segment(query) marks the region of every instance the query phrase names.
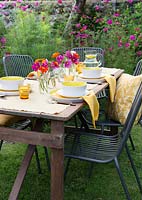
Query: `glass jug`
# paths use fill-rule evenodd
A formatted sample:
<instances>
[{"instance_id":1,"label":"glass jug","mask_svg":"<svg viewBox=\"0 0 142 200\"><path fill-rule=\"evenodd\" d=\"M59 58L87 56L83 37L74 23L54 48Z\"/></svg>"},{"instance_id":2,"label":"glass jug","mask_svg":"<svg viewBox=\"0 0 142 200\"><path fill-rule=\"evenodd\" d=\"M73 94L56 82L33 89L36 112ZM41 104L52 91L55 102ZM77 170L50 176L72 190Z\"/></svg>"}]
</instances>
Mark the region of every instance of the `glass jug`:
<instances>
[{"instance_id":1,"label":"glass jug","mask_svg":"<svg viewBox=\"0 0 142 200\"><path fill-rule=\"evenodd\" d=\"M98 53L94 50L88 50L84 51L85 55L85 59L84 64L88 67L100 67L102 64L103 58L102 54Z\"/></svg>"}]
</instances>

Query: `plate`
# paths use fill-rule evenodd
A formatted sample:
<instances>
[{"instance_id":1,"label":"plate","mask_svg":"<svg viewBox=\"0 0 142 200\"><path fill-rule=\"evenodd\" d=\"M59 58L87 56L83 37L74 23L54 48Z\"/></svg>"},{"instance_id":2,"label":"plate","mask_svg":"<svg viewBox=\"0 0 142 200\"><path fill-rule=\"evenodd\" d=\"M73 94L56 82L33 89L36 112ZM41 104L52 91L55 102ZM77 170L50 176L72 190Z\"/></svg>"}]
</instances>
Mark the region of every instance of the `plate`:
<instances>
[{"instance_id":1,"label":"plate","mask_svg":"<svg viewBox=\"0 0 142 200\"><path fill-rule=\"evenodd\" d=\"M0 96L12 96L19 95L19 91L18 90L16 91L12 91L0 90Z\"/></svg>"},{"instance_id":2,"label":"plate","mask_svg":"<svg viewBox=\"0 0 142 200\"><path fill-rule=\"evenodd\" d=\"M104 76L106 75L102 73L101 75L95 78L91 78L84 76L81 74L77 75L81 78L86 79L98 79L106 77Z\"/></svg>"},{"instance_id":3,"label":"plate","mask_svg":"<svg viewBox=\"0 0 142 200\"><path fill-rule=\"evenodd\" d=\"M56 92L56 93L61 96L67 98L80 98L81 96L70 96L64 95L63 90L61 89ZM89 92L90 91L86 90L84 95L81 95L84 96L85 96L89 94Z\"/></svg>"},{"instance_id":4,"label":"plate","mask_svg":"<svg viewBox=\"0 0 142 200\"><path fill-rule=\"evenodd\" d=\"M77 97L72 98L64 97L58 94L58 91L60 90L56 91L52 93L51 92L51 97L59 103L63 103L67 104L74 103L80 103L84 101L82 97L77 98ZM88 93L89 95L89 90Z\"/></svg>"},{"instance_id":5,"label":"plate","mask_svg":"<svg viewBox=\"0 0 142 200\"><path fill-rule=\"evenodd\" d=\"M31 80L37 80L37 77L26 77L26 79Z\"/></svg>"}]
</instances>

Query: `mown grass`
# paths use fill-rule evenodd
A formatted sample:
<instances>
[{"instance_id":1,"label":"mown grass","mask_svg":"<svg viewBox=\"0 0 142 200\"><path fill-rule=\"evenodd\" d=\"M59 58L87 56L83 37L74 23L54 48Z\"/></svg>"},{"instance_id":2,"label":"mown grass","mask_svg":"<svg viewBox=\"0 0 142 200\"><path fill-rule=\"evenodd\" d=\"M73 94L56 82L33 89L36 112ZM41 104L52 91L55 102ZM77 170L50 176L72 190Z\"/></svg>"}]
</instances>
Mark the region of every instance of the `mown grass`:
<instances>
[{"instance_id":1,"label":"mown grass","mask_svg":"<svg viewBox=\"0 0 142 200\"><path fill-rule=\"evenodd\" d=\"M104 165L100 164L95 164L92 176L89 179L87 175L89 167L89 163L81 161L73 160L71 163L67 176L65 183L64 194L64 199L68 200L121 200L126 199L117 173L113 163ZM38 175L35 157L33 157L31 164L26 177L21 191L18 200L43 200L50 199L50 173L47 167L44 154L44 150L42 147L38 147L40 158L42 170L42 174ZM0 200L7 200L13 183L21 161L27 146L22 144L5 143L0 153ZM132 199L133 200L140 200L141 198L129 161L124 150L120 158L120 162L124 176L126 180ZM139 126L135 126L132 131L132 134L136 149L137 150L133 151L129 142L128 143L138 171L142 183L142 128Z\"/></svg>"}]
</instances>

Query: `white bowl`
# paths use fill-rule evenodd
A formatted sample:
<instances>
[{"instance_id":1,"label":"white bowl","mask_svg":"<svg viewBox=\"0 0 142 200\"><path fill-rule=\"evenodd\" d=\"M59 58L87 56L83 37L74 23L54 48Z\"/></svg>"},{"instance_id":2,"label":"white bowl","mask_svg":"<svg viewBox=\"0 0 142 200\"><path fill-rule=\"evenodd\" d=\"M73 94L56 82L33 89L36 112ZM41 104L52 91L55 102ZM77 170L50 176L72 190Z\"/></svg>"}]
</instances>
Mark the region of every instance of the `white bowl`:
<instances>
[{"instance_id":1,"label":"white bowl","mask_svg":"<svg viewBox=\"0 0 142 200\"><path fill-rule=\"evenodd\" d=\"M65 81L67 82L63 82L62 85L62 90L63 96L70 97L79 97L85 95L86 91L86 86L87 88L86 82L72 81Z\"/></svg>"},{"instance_id":2,"label":"white bowl","mask_svg":"<svg viewBox=\"0 0 142 200\"><path fill-rule=\"evenodd\" d=\"M0 89L3 90L18 90L18 86L23 84L24 82L24 78L19 76L7 76L5 77L1 77L0 80Z\"/></svg>"},{"instance_id":3,"label":"white bowl","mask_svg":"<svg viewBox=\"0 0 142 200\"><path fill-rule=\"evenodd\" d=\"M102 68L98 67L86 67L82 69L82 76L88 78L97 78L101 77L102 73Z\"/></svg>"}]
</instances>

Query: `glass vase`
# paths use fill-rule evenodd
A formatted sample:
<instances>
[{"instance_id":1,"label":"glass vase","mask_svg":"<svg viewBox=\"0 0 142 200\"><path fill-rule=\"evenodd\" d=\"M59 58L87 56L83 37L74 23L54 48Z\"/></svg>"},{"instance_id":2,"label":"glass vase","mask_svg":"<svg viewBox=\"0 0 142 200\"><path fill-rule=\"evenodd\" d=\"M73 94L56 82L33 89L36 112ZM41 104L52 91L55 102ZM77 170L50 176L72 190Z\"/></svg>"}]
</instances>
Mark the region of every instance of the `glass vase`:
<instances>
[{"instance_id":1,"label":"glass vase","mask_svg":"<svg viewBox=\"0 0 142 200\"><path fill-rule=\"evenodd\" d=\"M72 66L70 68L66 68L65 70L64 81L73 81L75 79L76 75L76 67L73 63Z\"/></svg>"},{"instance_id":2,"label":"glass vase","mask_svg":"<svg viewBox=\"0 0 142 200\"><path fill-rule=\"evenodd\" d=\"M43 74L38 78L39 84L39 89L41 94L48 93L49 91L49 79L50 81L49 73L45 73Z\"/></svg>"}]
</instances>

